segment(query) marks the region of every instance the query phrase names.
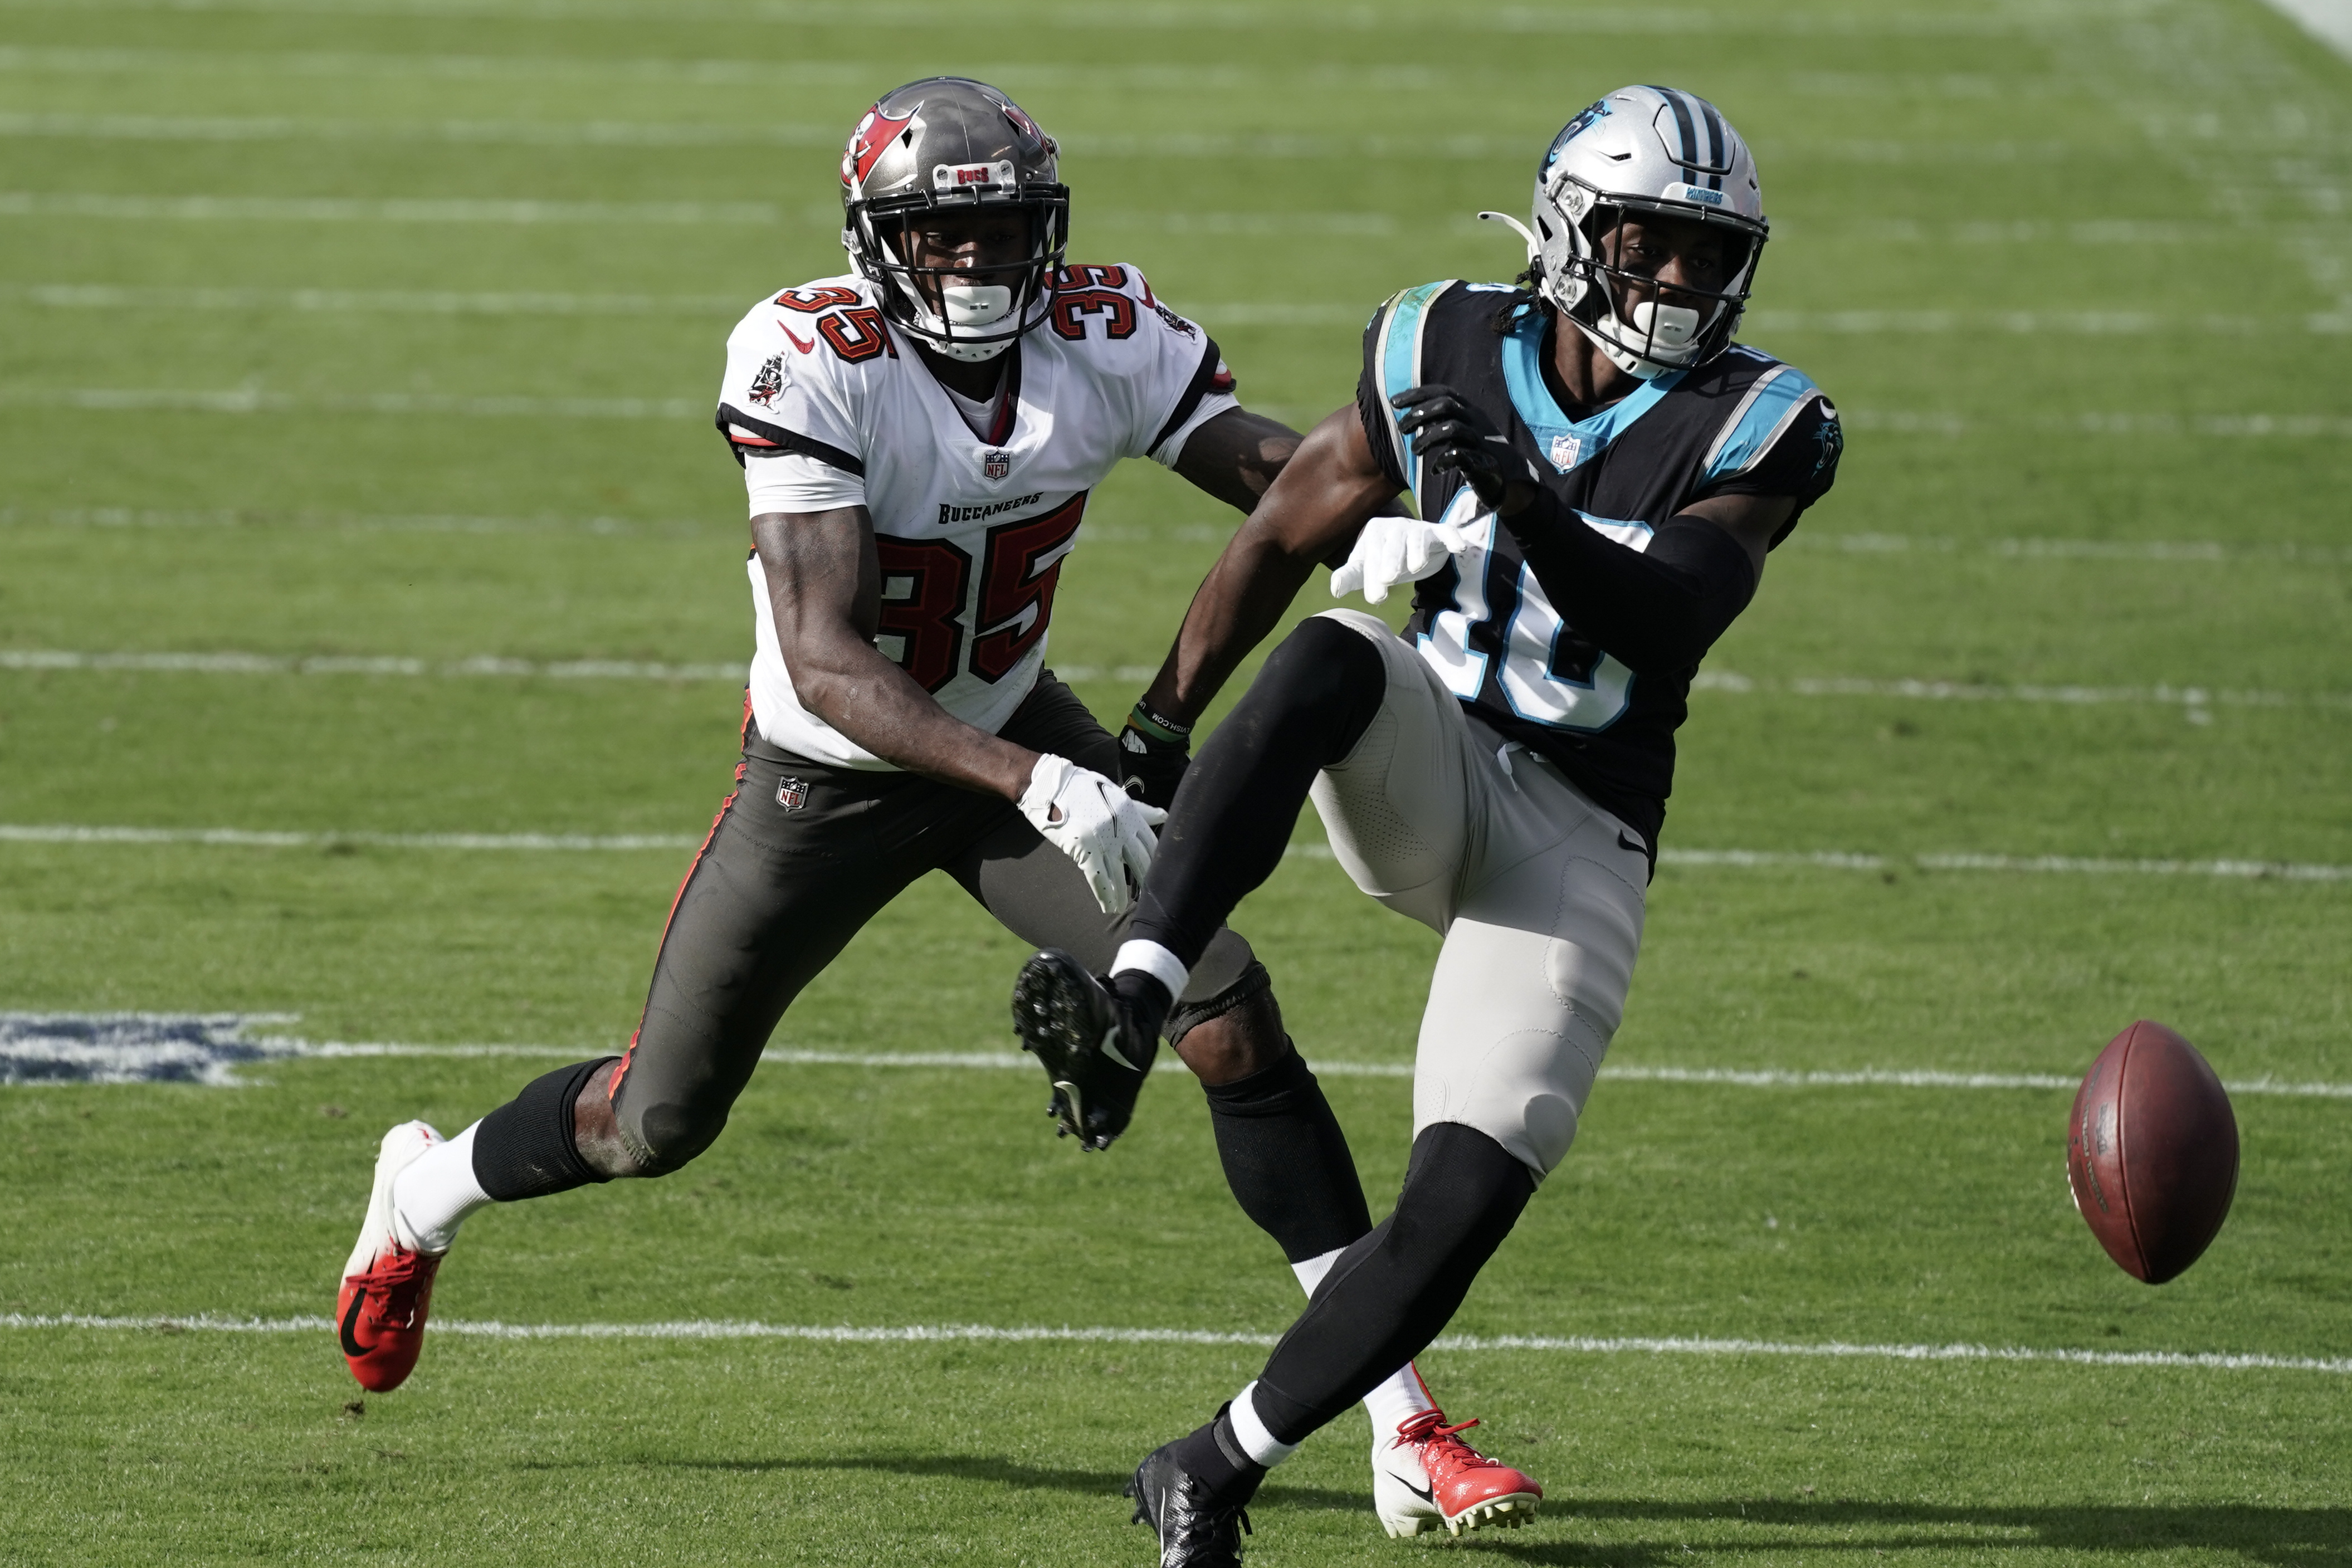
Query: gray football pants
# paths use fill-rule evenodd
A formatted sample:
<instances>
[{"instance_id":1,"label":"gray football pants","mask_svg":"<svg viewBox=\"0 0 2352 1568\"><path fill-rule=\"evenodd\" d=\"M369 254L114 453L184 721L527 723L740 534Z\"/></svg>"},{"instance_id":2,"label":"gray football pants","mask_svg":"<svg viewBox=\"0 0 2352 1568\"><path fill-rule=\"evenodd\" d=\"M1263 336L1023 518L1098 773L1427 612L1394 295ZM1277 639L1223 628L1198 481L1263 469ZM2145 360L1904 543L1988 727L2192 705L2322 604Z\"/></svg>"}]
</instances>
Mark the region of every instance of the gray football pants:
<instances>
[{"instance_id":1,"label":"gray football pants","mask_svg":"<svg viewBox=\"0 0 2352 1568\"><path fill-rule=\"evenodd\" d=\"M1487 1134L1541 1178L1566 1155L1600 1065L1622 1018L1642 935L1649 864L1640 838L1577 789L1549 763L1473 718L1413 648L1373 615L1335 610L1325 616L1362 634L1379 649L1389 678L1383 704L1350 754L1318 776L1310 792L1338 861L1364 893L1444 935L1420 1032L1415 1069L1414 1136L1435 1123L1462 1123Z\"/></svg>"},{"instance_id":2,"label":"gray football pants","mask_svg":"<svg viewBox=\"0 0 2352 1568\"><path fill-rule=\"evenodd\" d=\"M1108 972L1128 921L1103 914L1076 865L1038 834L1011 802L906 773L833 768L792 758L761 738L748 716L736 782L679 889L663 936L643 1018L611 1085L620 1137L646 1175L677 1170L716 1139L786 1008L874 915L918 877L943 869L1006 928L1033 946L1066 949L1097 973ZM1076 696L1048 673L1001 732L1006 739L1117 778L1116 743ZM1220 931L1167 1025L1171 1038L1265 989L1265 977L1242 937Z\"/></svg>"}]
</instances>

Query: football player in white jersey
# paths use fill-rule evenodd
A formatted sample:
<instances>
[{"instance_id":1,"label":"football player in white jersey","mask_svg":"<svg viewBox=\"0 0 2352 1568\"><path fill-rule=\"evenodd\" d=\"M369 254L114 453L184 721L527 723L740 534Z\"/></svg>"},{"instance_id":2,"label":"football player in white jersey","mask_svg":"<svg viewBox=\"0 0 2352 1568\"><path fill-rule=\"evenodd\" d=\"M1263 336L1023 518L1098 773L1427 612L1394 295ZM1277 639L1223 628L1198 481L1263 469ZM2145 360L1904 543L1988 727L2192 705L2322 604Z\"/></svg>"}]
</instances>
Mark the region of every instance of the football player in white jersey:
<instances>
[{"instance_id":1,"label":"football player in white jersey","mask_svg":"<svg viewBox=\"0 0 2352 1568\"><path fill-rule=\"evenodd\" d=\"M1152 830L1185 765L1188 728L1139 703L1116 742L1044 664L1061 565L1077 539L1090 491L1120 458L1149 456L1246 513L1298 444L1296 432L1240 407L1214 342L1162 303L1133 267L1066 264L1068 203L1052 141L1001 91L961 78L917 81L883 97L852 132L841 167L850 271L761 298L732 332L716 421L747 476L755 640L736 782L673 902L641 1022L625 1053L557 1069L450 1140L415 1121L384 1135L364 1228L344 1271L337 1326L352 1374L372 1391L396 1387L416 1363L435 1276L462 1219L479 1207L677 1170L716 1139L785 1008L870 918L918 876L944 869L1007 928L1108 973L1156 844ZM1240 936L1217 932L1158 1034L1121 1053L1043 1051L1059 1130L1098 1151L1122 1132L1162 1035L1203 1083L1228 1183L1308 1286L1371 1224L1345 1139L1313 1075L1286 1036L1266 974ZM1433 1407L1409 1364L1367 1397L1384 1430Z\"/></svg>"}]
</instances>

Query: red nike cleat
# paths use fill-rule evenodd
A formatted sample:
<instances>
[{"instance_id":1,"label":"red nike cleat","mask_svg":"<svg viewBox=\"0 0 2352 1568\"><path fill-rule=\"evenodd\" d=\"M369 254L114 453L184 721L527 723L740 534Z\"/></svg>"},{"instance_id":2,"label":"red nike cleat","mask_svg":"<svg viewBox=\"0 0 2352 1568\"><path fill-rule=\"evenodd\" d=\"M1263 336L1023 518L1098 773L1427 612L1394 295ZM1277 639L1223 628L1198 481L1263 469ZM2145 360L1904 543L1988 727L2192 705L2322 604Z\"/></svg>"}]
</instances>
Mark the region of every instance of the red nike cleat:
<instances>
[{"instance_id":1,"label":"red nike cleat","mask_svg":"<svg viewBox=\"0 0 2352 1568\"><path fill-rule=\"evenodd\" d=\"M421 1352L432 1286L444 1253L428 1253L402 1247L395 1237L392 1217L392 1183L398 1172L442 1139L423 1122L410 1122L390 1130L382 1141L369 1207L358 1242L346 1267L338 1302L337 1320L341 1348L355 1379L370 1392L387 1392L400 1385L413 1371Z\"/></svg>"},{"instance_id":2,"label":"red nike cleat","mask_svg":"<svg viewBox=\"0 0 2352 1568\"><path fill-rule=\"evenodd\" d=\"M1372 1451L1375 1509L1389 1537L1407 1537L1440 1528L1456 1535L1487 1525L1514 1529L1537 1517L1543 1493L1540 1486L1521 1471L1482 1455L1455 1435L1477 1424L1477 1420L1446 1426L1442 1411L1427 1410L1401 1424L1393 1439L1376 1440Z\"/></svg>"}]
</instances>

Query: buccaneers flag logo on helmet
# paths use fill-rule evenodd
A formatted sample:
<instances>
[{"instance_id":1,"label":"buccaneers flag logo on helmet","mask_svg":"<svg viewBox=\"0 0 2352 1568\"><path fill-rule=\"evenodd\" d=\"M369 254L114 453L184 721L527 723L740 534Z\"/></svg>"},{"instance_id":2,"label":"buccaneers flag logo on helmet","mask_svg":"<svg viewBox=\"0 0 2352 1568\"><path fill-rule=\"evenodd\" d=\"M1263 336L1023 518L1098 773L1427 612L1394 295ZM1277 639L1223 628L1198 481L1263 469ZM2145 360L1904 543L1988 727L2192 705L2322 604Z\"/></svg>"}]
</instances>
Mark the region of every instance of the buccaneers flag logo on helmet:
<instances>
[{"instance_id":1,"label":"buccaneers flag logo on helmet","mask_svg":"<svg viewBox=\"0 0 2352 1568\"><path fill-rule=\"evenodd\" d=\"M859 121L845 150L841 172L844 186L853 188L861 185L883 154L913 120L919 110L911 109L902 117L895 120L881 114L878 104Z\"/></svg>"}]
</instances>

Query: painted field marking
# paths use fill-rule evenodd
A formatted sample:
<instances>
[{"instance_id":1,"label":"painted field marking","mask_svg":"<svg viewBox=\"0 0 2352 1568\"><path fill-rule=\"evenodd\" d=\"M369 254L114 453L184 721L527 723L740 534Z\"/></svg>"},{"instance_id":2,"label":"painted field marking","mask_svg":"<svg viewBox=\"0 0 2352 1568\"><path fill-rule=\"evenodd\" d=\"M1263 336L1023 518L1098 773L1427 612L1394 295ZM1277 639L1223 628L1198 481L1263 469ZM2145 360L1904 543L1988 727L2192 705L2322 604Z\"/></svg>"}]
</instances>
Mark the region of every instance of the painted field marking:
<instances>
[{"instance_id":1,"label":"painted field marking","mask_svg":"<svg viewBox=\"0 0 2352 1568\"><path fill-rule=\"evenodd\" d=\"M540 661L484 655L449 661L388 655L290 656L245 653L113 652L0 649L0 670L150 673L251 675L347 675L465 678L538 676L563 680L724 681L740 686L745 683L748 662L688 664L601 659ZM1112 666L1055 664L1052 669L1064 681L1149 681L1158 673L1159 665L1126 664Z\"/></svg>"},{"instance_id":2,"label":"painted field marking","mask_svg":"<svg viewBox=\"0 0 2352 1568\"><path fill-rule=\"evenodd\" d=\"M534 316L729 316L740 314L747 302L733 296L371 290L313 287L287 289L49 284L0 286L0 298L14 296L43 308L255 313ZM1746 321L1750 334L1930 335L1971 332L2104 337L2190 331L2237 337L2291 332L2352 333L2352 310L2273 317L2173 317L2144 312L1965 312L1925 309L1832 312L1750 311ZM1089 214L1090 226L1142 227L1175 234L1318 233L1382 235L1398 232L1394 217L1378 213ZM1366 312L1360 303L1237 301L1186 306L1193 317L1221 326L1309 327L1360 326ZM1134 223L1109 222L1124 214Z\"/></svg>"},{"instance_id":3,"label":"painted field marking","mask_svg":"<svg viewBox=\"0 0 2352 1568\"><path fill-rule=\"evenodd\" d=\"M475 678L541 676L567 680L601 679L744 682L747 665L740 663L671 663L604 659L539 661L488 655L439 661L403 655L281 655L240 652L97 652L68 650L0 649L0 670L154 673L243 675L344 675ZM1861 696L1968 703L2005 702L2069 706L2150 706L2183 708L2192 720L2207 721L2213 706L2271 708L2315 707L2352 711L2352 693L2289 693L2191 686L2101 687L2079 685L1990 684L1900 678L1796 677L1783 680L1704 670L1692 681L1693 691L1837 697ZM1138 664L1055 664L1056 674L1065 681L1150 680L1159 666Z\"/></svg>"},{"instance_id":4,"label":"painted field marking","mask_svg":"<svg viewBox=\"0 0 2352 1568\"><path fill-rule=\"evenodd\" d=\"M1660 851L1661 864L1686 867L1784 868L1881 871L1906 867L1930 872L2001 872L2040 874L2141 875L2333 883L2352 881L2352 865L2251 860L2031 856L1956 852L1894 856L1867 852L1667 848ZM320 848L338 845L395 849L548 852L690 851L702 841L688 834L589 835L585 834L350 831L180 828L71 824L0 824L0 842L69 845L184 845L280 849ZM1285 857L1328 862L1333 858L1329 844L1308 841L1288 845Z\"/></svg>"},{"instance_id":5,"label":"painted field marking","mask_svg":"<svg viewBox=\"0 0 2352 1568\"><path fill-rule=\"evenodd\" d=\"M1862 555L1902 555L1914 552L1987 554L2004 559L2036 561L2051 559L2127 560L2209 564L2239 561L2277 561L2305 564L2352 564L2352 547L2288 540L2266 541L2084 539L2053 538L2002 538L1967 540L1956 537L1800 529L1779 548L1823 549Z\"/></svg>"},{"instance_id":6,"label":"painted field marking","mask_svg":"<svg viewBox=\"0 0 2352 1568\"><path fill-rule=\"evenodd\" d=\"M1736 695L1754 693L1818 697L1873 697L1962 703L2006 702L2080 706L2149 706L2181 708L2192 723L2209 723L2214 706L2265 708L2312 707L2352 711L2352 693L2294 694L2194 686L2102 687L2076 685L2001 684L1929 680L1835 677L1753 678L1728 671L1702 671L1693 679L1691 690Z\"/></svg>"},{"instance_id":7,"label":"painted field marking","mask_svg":"<svg viewBox=\"0 0 2352 1568\"><path fill-rule=\"evenodd\" d=\"M43 308L205 312L457 316L740 316L750 302L737 296L371 290L311 287L283 289L50 284L0 286L0 298L18 298ZM1360 305L1258 301L1186 305L1192 317L1222 326L1360 326L1367 312ZM1155 226L1170 232L1251 233L1257 214L1171 214L1160 215ZM1370 219L1389 223L1384 214L1271 214L1272 219L1297 225L1301 218L1319 218L1316 232L1373 232ZM1101 220L1090 214L1090 227Z\"/></svg>"},{"instance_id":8,"label":"painted field marking","mask_svg":"<svg viewBox=\"0 0 2352 1568\"><path fill-rule=\"evenodd\" d=\"M253 1030L298 1021L282 1014L0 1013L0 1084L186 1082L234 1087L238 1068L298 1060L581 1060L602 1048L529 1043L420 1044L383 1041L320 1041ZM2073 1092L2077 1081L2060 1074L1899 1069L1793 1070L1769 1068L1694 1068L1664 1064L1613 1062L1602 1066L1601 1077L1616 1082L1790 1090L1880 1087L1952 1091ZM869 1070L1036 1071L1034 1059L1021 1051L997 1049L905 1052L860 1052L772 1045L761 1053L761 1062L782 1066L836 1066ZM2352 1100L2352 1084L2284 1081L2268 1076L2226 1082L2232 1094ZM1316 1060L1315 1071L1336 1077L1411 1079L1413 1063ZM1163 1059L1157 1069L1179 1073L1184 1069Z\"/></svg>"},{"instance_id":9,"label":"painted field marking","mask_svg":"<svg viewBox=\"0 0 2352 1568\"><path fill-rule=\"evenodd\" d=\"M554 399L528 396L472 396L430 393L294 393L253 388L58 388L0 386L0 405L110 412L174 412L242 415L309 413L489 417L706 420L710 405L701 398ZM2352 439L2352 417L2313 413L2262 413L2183 417L2168 413L2097 413L1985 420L1956 413L1847 410L1843 418L1856 429L1951 437L2016 430L2080 436L2178 436L2193 434L2227 439ZM1277 405L1261 405L1271 415Z\"/></svg>"},{"instance_id":10,"label":"painted field marking","mask_svg":"<svg viewBox=\"0 0 2352 1568\"><path fill-rule=\"evenodd\" d=\"M92 653L50 650L0 650L0 670L131 671L173 674L436 676L456 678L541 676L567 680L623 679L744 682L748 663L684 664L600 659L539 661L484 655L452 661L430 661L416 657L372 655L294 657L242 653Z\"/></svg>"},{"instance_id":11,"label":"painted field marking","mask_svg":"<svg viewBox=\"0 0 2352 1568\"><path fill-rule=\"evenodd\" d=\"M1465 1353L1498 1352L1886 1360L1922 1363L1954 1362L2050 1363L2073 1365L2233 1371L2285 1371L2352 1376L2352 1358L2293 1356L2259 1353L2086 1350L1955 1343L1791 1343L1733 1338L1448 1334L1434 1341L1432 1350ZM936 1324L875 1326L789 1324L702 1319L649 1322L524 1323L436 1318L435 1333L506 1341L578 1340L735 1341L767 1340L864 1344L929 1344L944 1343L1156 1344L1268 1347L1278 1341L1273 1333L1153 1328ZM331 1333L336 1324L328 1317L235 1318L206 1314L153 1317L0 1313L0 1328L26 1331L193 1332L279 1335Z\"/></svg>"},{"instance_id":12,"label":"painted field marking","mask_svg":"<svg viewBox=\"0 0 2352 1568\"><path fill-rule=\"evenodd\" d=\"M659 120L349 120L278 117L99 115L0 113L0 138L95 141L367 142L693 148L732 146L834 147L845 139L838 125ZM1411 138L1372 134L1350 137L1310 132L1195 132L1143 136L1074 130L1059 137L1064 150L1096 156L1150 158L1252 158L1327 162L1353 157L1483 159L1523 155L1532 139L1459 134ZM1775 139L1759 145L1767 162L1856 162L1873 165L1959 164L1976 166L2114 156L2111 148L2064 142ZM625 62L620 73L599 73L586 61L516 61L517 66L587 66L582 76L714 83L735 72L763 73L766 68L748 62L677 62L683 69L668 77L633 68L646 62ZM382 68L319 74L468 77L471 67L499 65L496 58L422 59L351 57L380 68L415 64L425 68L408 73ZM509 76L559 77L567 72L515 70ZM184 68L217 69L199 56ZM743 79L773 87L755 73Z\"/></svg>"},{"instance_id":13,"label":"painted field marking","mask_svg":"<svg viewBox=\"0 0 2352 1568\"><path fill-rule=\"evenodd\" d=\"M577 532L619 536L646 535L705 540L715 531L709 523L689 519L334 513L251 507L186 510L139 507L29 507L0 506L0 527L194 528L282 526L399 532L420 531L472 533ZM1779 549L1876 556L1917 553L1980 554L2018 560L2081 559L2192 563L2288 562L2302 564L2352 564L2352 546L2285 540L2154 540L2029 538L1963 538L1956 536L1838 531L1809 526L1791 535ZM1095 541L1116 536L1132 542L1196 536L1191 529L1127 529L1089 523L1087 538ZM1201 529L1198 540L1223 539L1232 531ZM1352 325L1360 312L1346 307L1346 320Z\"/></svg>"}]
</instances>

